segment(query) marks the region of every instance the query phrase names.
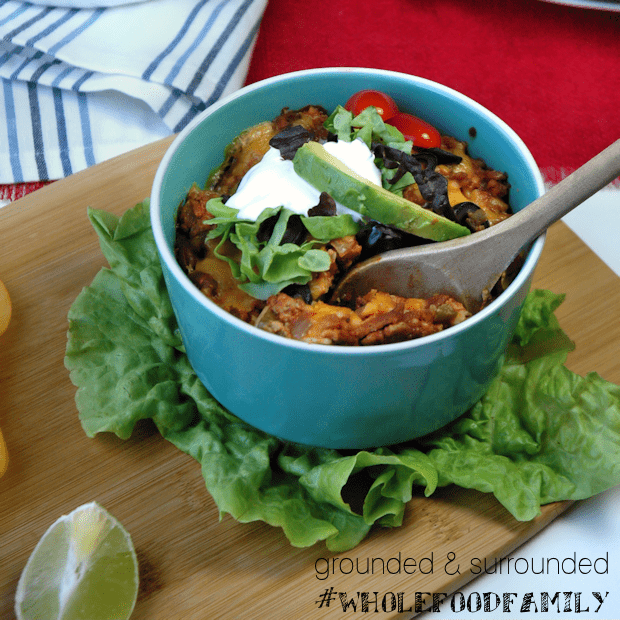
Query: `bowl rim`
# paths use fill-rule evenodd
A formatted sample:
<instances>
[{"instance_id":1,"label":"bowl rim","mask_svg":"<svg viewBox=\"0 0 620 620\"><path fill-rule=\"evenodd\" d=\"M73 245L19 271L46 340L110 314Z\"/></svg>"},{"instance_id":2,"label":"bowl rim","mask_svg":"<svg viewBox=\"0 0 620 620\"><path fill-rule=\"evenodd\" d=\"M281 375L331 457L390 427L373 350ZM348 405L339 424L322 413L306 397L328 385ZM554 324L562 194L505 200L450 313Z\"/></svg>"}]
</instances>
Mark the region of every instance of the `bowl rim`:
<instances>
[{"instance_id":1,"label":"bowl rim","mask_svg":"<svg viewBox=\"0 0 620 620\"><path fill-rule=\"evenodd\" d=\"M534 271L541 254L546 237L545 232L532 242L525 261L518 274L505 291L487 306L463 322L434 334L401 342L361 346L342 346L308 343L287 338L258 329L225 311L199 291L183 271L169 248L164 236L160 215L161 209L159 198L162 182L171 161L184 141L204 120L229 103L248 93L279 82L319 74L359 73L365 75L378 75L406 79L441 92L446 95L460 100L489 119L504 132L518 149L533 171L539 196L545 191L544 181L538 165L524 142L510 126L495 114L471 98L449 87L425 78L405 73L388 70L358 67L326 67L294 71L270 77L245 86L217 101L192 119L177 135L168 147L156 170L150 197L150 216L152 230L160 258L178 283L198 304L230 325L245 332L250 336L281 346L333 356L378 355L420 348L446 339L472 329L507 303L525 283Z\"/></svg>"}]
</instances>

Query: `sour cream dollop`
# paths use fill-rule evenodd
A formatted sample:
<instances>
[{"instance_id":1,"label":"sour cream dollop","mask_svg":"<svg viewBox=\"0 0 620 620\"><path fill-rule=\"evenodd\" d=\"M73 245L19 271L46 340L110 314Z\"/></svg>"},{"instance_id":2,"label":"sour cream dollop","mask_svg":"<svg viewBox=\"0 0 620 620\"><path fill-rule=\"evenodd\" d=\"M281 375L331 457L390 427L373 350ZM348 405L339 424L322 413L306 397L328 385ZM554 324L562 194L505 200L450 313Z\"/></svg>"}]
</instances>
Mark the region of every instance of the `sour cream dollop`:
<instances>
[{"instance_id":1,"label":"sour cream dollop","mask_svg":"<svg viewBox=\"0 0 620 620\"><path fill-rule=\"evenodd\" d=\"M256 221L264 209L277 208L281 206L301 215L307 215L308 210L319 203L320 192L296 174L292 161L283 159L278 149L271 147L262 160L245 174L236 192L227 200L226 205L239 210L237 218ZM374 156L372 152L362 140L357 139L350 142L341 141L324 143L325 149L349 168L372 184L381 186L381 173L374 163ZM358 214L337 203L338 213L348 213L358 219Z\"/></svg>"}]
</instances>

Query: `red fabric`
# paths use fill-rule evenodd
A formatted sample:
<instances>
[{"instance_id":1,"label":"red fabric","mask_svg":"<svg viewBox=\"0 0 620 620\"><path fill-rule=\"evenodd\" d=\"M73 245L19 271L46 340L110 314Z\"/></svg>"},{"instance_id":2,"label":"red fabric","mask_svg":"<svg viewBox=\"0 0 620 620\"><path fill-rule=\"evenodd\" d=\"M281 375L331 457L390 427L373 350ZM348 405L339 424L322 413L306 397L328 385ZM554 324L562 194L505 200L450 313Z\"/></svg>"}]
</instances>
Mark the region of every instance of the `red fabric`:
<instances>
[{"instance_id":1,"label":"red fabric","mask_svg":"<svg viewBox=\"0 0 620 620\"><path fill-rule=\"evenodd\" d=\"M295 70L331 66L355 66L387 69L416 75L442 83L471 97L503 119L521 136L549 181L556 182L620 137L620 13L577 8L536 0L324 0L301 3L291 0L270 0L263 18L246 83ZM25 184L20 186L0 186L0 200L15 199L41 185Z\"/></svg>"},{"instance_id":2,"label":"red fabric","mask_svg":"<svg viewBox=\"0 0 620 620\"><path fill-rule=\"evenodd\" d=\"M523 139L548 180L555 181L582 164L620 136L620 13L576 8L535 0L377 0L370 2L355 0L316 0L303 4L290 0L270 0L264 16L247 79L248 83L290 71L328 66L361 66L399 71L434 80L457 90L477 101L508 123Z\"/></svg>"},{"instance_id":3,"label":"red fabric","mask_svg":"<svg viewBox=\"0 0 620 620\"><path fill-rule=\"evenodd\" d=\"M37 182L21 183L13 185L7 184L0 184L0 204L4 201L13 201L23 197L28 194L50 183L46 181L44 182Z\"/></svg>"}]
</instances>

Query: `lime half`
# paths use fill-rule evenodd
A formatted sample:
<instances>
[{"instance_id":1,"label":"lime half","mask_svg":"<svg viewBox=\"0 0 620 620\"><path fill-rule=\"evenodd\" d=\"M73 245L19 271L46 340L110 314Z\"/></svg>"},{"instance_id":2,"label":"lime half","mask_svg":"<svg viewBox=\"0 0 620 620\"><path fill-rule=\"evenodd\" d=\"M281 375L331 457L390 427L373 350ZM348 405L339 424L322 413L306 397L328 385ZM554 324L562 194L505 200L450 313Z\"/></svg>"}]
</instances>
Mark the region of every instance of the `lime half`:
<instances>
[{"instance_id":1,"label":"lime half","mask_svg":"<svg viewBox=\"0 0 620 620\"><path fill-rule=\"evenodd\" d=\"M15 605L17 620L128 620L133 610L137 595L139 582L137 558L130 536L120 523L95 501L79 507L69 514L61 517L48 529L36 546L24 568L17 586Z\"/></svg>"},{"instance_id":2,"label":"lime half","mask_svg":"<svg viewBox=\"0 0 620 620\"><path fill-rule=\"evenodd\" d=\"M4 474L8 466L8 452L6 444L1 430L0 431L0 478Z\"/></svg>"},{"instance_id":3,"label":"lime half","mask_svg":"<svg viewBox=\"0 0 620 620\"><path fill-rule=\"evenodd\" d=\"M11 299L8 290L2 281L0 281L0 336L7 329L11 318L12 308Z\"/></svg>"}]
</instances>

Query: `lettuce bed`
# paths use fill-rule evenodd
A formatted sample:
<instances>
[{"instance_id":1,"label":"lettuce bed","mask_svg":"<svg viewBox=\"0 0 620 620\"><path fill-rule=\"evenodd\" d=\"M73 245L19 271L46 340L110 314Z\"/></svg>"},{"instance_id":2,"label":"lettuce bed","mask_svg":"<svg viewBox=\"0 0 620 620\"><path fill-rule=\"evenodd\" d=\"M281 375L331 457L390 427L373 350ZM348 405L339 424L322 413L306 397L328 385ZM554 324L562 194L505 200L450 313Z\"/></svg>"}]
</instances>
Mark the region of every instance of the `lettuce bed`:
<instances>
[{"instance_id":1,"label":"lettuce bed","mask_svg":"<svg viewBox=\"0 0 620 620\"><path fill-rule=\"evenodd\" d=\"M469 412L448 427L417 442L369 451L349 452L311 448L283 442L245 424L218 404L197 379L184 352L165 287L149 220L149 204L145 200L119 218L104 211L88 210L110 268L101 269L90 286L81 292L70 309L65 364L77 389L76 401L82 426L88 437L109 431L126 440L139 420L151 418L163 437L199 462L205 483L221 514L228 513L240 522L259 520L282 528L292 545L303 547L324 540L331 551L348 551L360 542L373 525L392 527L401 525L405 508L414 491L430 496L438 487L453 484L493 494L519 521L535 518L543 504L559 500L587 498L620 483L620 388L593 373L581 378L563 366L572 343L559 327L553 312L563 299L546 290L531 291L501 372L486 395ZM346 500L351 486L363 489L360 505L354 510Z\"/></svg>"}]
</instances>

